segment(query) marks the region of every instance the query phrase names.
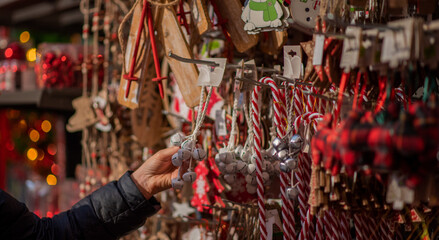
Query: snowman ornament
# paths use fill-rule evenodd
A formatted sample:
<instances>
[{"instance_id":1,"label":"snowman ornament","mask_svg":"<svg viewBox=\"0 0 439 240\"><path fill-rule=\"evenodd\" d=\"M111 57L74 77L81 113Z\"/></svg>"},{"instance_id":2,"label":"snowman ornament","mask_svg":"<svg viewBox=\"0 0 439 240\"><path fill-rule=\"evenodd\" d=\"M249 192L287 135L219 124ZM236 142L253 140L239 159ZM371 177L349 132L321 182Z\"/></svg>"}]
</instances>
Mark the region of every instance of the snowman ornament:
<instances>
[{"instance_id":1,"label":"snowman ornament","mask_svg":"<svg viewBox=\"0 0 439 240\"><path fill-rule=\"evenodd\" d=\"M279 30L282 31L288 24L286 21L289 15L289 11L277 0L246 0L243 11L241 15L241 19L245 22L244 29L250 34L256 34L263 31Z\"/></svg>"}]
</instances>

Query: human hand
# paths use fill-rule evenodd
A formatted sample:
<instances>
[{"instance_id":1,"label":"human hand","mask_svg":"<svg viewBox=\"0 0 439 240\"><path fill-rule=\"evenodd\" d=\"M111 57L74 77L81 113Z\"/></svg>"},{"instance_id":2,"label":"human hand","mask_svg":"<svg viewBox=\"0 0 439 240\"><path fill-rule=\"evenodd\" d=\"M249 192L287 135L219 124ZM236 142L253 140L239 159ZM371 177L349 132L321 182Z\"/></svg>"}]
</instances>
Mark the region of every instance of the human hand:
<instances>
[{"instance_id":1,"label":"human hand","mask_svg":"<svg viewBox=\"0 0 439 240\"><path fill-rule=\"evenodd\" d=\"M153 195L157 193L165 190L171 188L172 185L171 180L178 176L178 168L173 165L171 161L172 155L176 153L179 149L179 147L171 147L159 151L144 162L131 176L133 181L145 197L146 199L150 199Z\"/></svg>"}]
</instances>

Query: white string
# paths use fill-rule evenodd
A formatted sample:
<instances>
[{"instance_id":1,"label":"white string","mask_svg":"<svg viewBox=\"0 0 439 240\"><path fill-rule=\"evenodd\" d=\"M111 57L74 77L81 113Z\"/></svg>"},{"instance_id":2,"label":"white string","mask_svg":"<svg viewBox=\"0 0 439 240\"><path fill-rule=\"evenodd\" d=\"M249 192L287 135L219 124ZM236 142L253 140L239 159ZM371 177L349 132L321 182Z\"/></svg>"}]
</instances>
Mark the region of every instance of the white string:
<instances>
[{"instance_id":1,"label":"white string","mask_svg":"<svg viewBox=\"0 0 439 240\"><path fill-rule=\"evenodd\" d=\"M254 135L253 130L253 126L251 117L253 113L252 108L249 108L247 103L244 100L244 112L248 128L248 136L245 144L243 150L246 151L250 148L250 144L253 143L253 139Z\"/></svg>"},{"instance_id":2,"label":"white string","mask_svg":"<svg viewBox=\"0 0 439 240\"><path fill-rule=\"evenodd\" d=\"M287 117L287 132L285 136L290 136L291 133L293 129L293 122L294 108L296 89L296 84L294 84L292 95L292 98L289 97L289 84L287 81L286 86L286 99Z\"/></svg>"},{"instance_id":3,"label":"white string","mask_svg":"<svg viewBox=\"0 0 439 240\"><path fill-rule=\"evenodd\" d=\"M199 108L200 107L197 119L193 132L188 138L194 141L196 138L203 122L206 114L208 105L213 91L213 87L211 87L206 98L206 100L204 103L204 107L201 111L202 105L203 107L202 101L203 103L204 94L203 94L205 87L202 87L202 91L201 96Z\"/></svg>"}]
</instances>

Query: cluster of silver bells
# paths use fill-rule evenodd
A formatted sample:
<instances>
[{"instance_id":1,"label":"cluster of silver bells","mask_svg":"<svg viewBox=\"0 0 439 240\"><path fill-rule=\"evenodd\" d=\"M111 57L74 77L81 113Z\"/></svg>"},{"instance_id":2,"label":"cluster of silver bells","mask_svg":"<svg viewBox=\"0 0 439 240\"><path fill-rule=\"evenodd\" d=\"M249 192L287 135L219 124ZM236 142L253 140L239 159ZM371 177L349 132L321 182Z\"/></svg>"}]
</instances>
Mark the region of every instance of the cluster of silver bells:
<instances>
[{"instance_id":1,"label":"cluster of silver bells","mask_svg":"<svg viewBox=\"0 0 439 240\"><path fill-rule=\"evenodd\" d=\"M207 153L204 149L200 147L196 147L195 141L189 139L185 140L181 134L177 133L171 136L171 144L175 146L180 146L181 148L178 152L173 155L171 159L173 166L180 167L184 164L188 164L192 160L200 161L206 158ZM188 169L188 171L181 176L181 168L180 168L177 178L172 179L172 187L175 189L182 189L185 182L193 183L196 179L197 175L192 169Z\"/></svg>"},{"instance_id":2,"label":"cluster of silver bells","mask_svg":"<svg viewBox=\"0 0 439 240\"><path fill-rule=\"evenodd\" d=\"M272 142L272 148L261 151L262 161L262 173L261 175L263 184L267 186L271 184L270 176L279 176L280 171L289 172L297 168L298 159L297 156L302 149L303 141L300 135L295 135L288 141L277 138ZM236 179L236 172L245 175L246 185L246 190L251 194L255 194L257 189L256 166L256 161L257 157L255 154L251 155L251 151L243 149L239 144L232 153L225 148L220 149L218 154L215 157L215 161L220 171L224 174L223 179L229 184L235 183ZM289 191L293 193L295 191L291 190Z\"/></svg>"}]
</instances>

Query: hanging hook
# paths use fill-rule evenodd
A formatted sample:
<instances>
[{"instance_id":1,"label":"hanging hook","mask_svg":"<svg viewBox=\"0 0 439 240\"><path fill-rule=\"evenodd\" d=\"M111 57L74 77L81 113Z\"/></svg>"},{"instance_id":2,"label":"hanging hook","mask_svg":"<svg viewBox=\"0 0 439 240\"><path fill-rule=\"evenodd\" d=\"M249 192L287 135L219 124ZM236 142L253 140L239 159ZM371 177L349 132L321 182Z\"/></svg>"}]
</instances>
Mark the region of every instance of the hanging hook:
<instances>
[{"instance_id":1,"label":"hanging hook","mask_svg":"<svg viewBox=\"0 0 439 240\"><path fill-rule=\"evenodd\" d=\"M207 65L213 67L213 68L221 66L219 65L221 64L211 61L201 60L191 59L185 58L174 54L170 51L169 50L168 56L179 61L183 62L196 64Z\"/></svg>"}]
</instances>

